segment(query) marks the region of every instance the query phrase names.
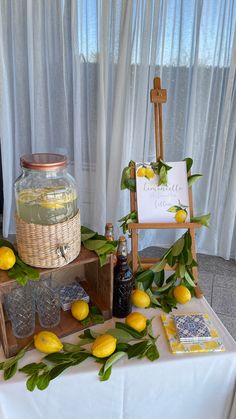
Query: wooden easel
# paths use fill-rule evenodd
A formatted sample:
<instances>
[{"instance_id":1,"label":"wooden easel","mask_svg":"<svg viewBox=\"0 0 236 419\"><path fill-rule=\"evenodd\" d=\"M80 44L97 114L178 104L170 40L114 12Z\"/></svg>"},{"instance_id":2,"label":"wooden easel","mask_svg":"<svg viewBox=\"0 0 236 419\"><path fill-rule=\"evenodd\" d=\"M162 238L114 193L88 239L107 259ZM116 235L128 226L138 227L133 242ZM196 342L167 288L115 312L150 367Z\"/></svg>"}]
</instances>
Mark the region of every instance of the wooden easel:
<instances>
[{"instance_id":1,"label":"wooden easel","mask_svg":"<svg viewBox=\"0 0 236 419\"><path fill-rule=\"evenodd\" d=\"M196 261L195 228L201 227L201 225L197 223L190 222L186 223L129 223L129 229L131 232L132 266L134 274L138 268L138 229L188 229L190 232L192 240L192 255ZM156 158L156 162L164 158L163 139L162 112L162 104L166 102L167 98L167 94L166 89L161 89L161 81L159 77L154 79L154 88L150 91L151 101L154 105L155 123ZM141 258L140 262L143 269L147 269L159 261L155 258ZM198 271L197 267L193 267L193 273L196 285L196 295L198 298L204 296L198 285ZM136 192L130 192L130 202L131 212L137 211L137 201ZM190 186L189 193L190 219L193 215L192 191ZM132 167L131 172L131 177L135 178L135 168ZM167 264L164 270L173 270L173 267L171 267Z\"/></svg>"}]
</instances>

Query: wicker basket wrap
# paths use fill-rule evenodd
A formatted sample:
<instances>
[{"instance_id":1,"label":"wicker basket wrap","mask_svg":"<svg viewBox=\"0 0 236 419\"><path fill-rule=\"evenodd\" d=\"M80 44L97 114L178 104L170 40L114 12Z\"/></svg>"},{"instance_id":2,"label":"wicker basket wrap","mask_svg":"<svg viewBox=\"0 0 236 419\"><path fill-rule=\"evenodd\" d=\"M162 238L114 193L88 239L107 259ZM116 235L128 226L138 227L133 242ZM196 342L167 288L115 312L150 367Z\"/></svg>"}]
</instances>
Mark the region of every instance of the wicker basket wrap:
<instances>
[{"instance_id":1,"label":"wicker basket wrap","mask_svg":"<svg viewBox=\"0 0 236 419\"><path fill-rule=\"evenodd\" d=\"M42 268L54 268L66 265L75 259L79 255L81 246L80 213L78 209L77 214L72 218L64 222L52 225L42 225L24 222L16 213L16 237L18 253L22 260L29 265Z\"/></svg>"}]
</instances>

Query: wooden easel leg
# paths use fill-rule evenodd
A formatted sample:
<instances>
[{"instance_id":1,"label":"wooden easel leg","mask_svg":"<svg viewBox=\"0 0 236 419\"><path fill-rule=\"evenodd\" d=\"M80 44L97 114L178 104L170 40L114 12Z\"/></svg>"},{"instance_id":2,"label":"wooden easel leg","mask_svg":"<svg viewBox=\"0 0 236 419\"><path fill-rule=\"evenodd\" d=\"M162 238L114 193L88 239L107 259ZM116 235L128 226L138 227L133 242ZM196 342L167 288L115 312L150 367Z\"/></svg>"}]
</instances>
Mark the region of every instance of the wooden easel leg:
<instances>
[{"instance_id":1,"label":"wooden easel leg","mask_svg":"<svg viewBox=\"0 0 236 419\"><path fill-rule=\"evenodd\" d=\"M138 268L138 234L136 229L132 229L131 233L132 253L132 267L133 273L136 273Z\"/></svg>"}]
</instances>

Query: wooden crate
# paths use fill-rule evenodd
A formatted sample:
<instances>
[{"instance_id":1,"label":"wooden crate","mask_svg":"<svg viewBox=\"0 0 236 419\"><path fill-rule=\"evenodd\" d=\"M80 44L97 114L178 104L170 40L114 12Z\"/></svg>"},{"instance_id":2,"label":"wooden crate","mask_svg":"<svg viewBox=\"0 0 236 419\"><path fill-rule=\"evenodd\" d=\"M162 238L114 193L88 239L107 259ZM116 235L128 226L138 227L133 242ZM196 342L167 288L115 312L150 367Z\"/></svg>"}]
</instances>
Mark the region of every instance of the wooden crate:
<instances>
[{"instance_id":1,"label":"wooden crate","mask_svg":"<svg viewBox=\"0 0 236 419\"><path fill-rule=\"evenodd\" d=\"M109 256L109 260L107 264L100 268L98 256L93 252L85 249L82 245L80 255L74 261L64 267L52 269L39 269L41 280L45 275L52 274L53 279L63 284L71 282L74 278L79 277L82 286L90 297L90 301L100 309L105 319L112 318L113 279L113 269L112 256ZM6 272L0 270L0 294L1 298L0 307L0 336L4 352L6 357L10 357L16 354L22 348L28 344L32 340L33 336L23 339L18 339L13 335L12 330L11 323L7 317L4 307L4 295L8 293L16 282L8 277ZM72 316L70 310L66 311L61 310L61 319L60 323L56 328L49 329L59 337L63 337L81 330L85 328L83 325ZM34 334L43 329L40 325L36 313L36 325ZM87 327L93 326L91 324Z\"/></svg>"}]
</instances>

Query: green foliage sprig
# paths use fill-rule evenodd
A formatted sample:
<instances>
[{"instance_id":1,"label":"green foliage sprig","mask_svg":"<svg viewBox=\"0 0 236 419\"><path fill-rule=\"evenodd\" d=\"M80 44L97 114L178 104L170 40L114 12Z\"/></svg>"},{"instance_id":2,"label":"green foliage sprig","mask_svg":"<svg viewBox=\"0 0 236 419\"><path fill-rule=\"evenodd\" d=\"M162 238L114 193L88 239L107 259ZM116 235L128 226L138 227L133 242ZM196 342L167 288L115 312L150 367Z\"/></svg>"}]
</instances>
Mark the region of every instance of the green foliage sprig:
<instances>
[{"instance_id":1,"label":"green foliage sprig","mask_svg":"<svg viewBox=\"0 0 236 419\"><path fill-rule=\"evenodd\" d=\"M3 377L5 381L10 379L16 374L18 367L18 361L23 358L28 348L32 345L33 341L31 341L28 345L21 349L16 356L12 357L9 359L5 361L0 363L0 370L3 370Z\"/></svg>"},{"instance_id":2,"label":"green foliage sprig","mask_svg":"<svg viewBox=\"0 0 236 419\"><path fill-rule=\"evenodd\" d=\"M161 185L167 186L168 182L168 176L167 178L168 172L172 167L168 165L162 160L161 159L157 162L151 162L150 164L155 174L159 176L158 186L162 186Z\"/></svg>"},{"instance_id":3,"label":"green foliage sprig","mask_svg":"<svg viewBox=\"0 0 236 419\"><path fill-rule=\"evenodd\" d=\"M0 239L0 247L4 246L7 247L11 248L15 254L16 258L16 262L12 268L7 271L9 278L14 279L15 279L18 284L22 286L24 286L29 280L38 281L40 276L38 270L35 269L28 265L23 262L17 254L17 253L13 245L9 241L2 239Z\"/></svg>"},{"instance_id":4,"label":"green foliage sprig","mask_svg":"<svg viewBox=\"0 0 236 419\"><path fill-rule=\"evenodd\" d=\"M80 335L78 344L64 343L63 347L63 351L46 355L37 363L31 363L24 366L18 370L19 372L24 373L27 377L26 386L29 391L33 391L36 388L43 390L49 386L50 382L60 375L64 371L68 368L79 365L88 358L93 358L95 362L102 365L98 374L101 382L108 380L111 374L113 365L126 356L129 359L135 358L140 359L145 357L152 362L159 358L159 353L156 344L158 336L154 336L152 328L152 319L147 320L146 329L142 332L138 332L129 326L120 322L116 322L115 327L104 332L111 335L117 339L116 351L111 356L104 358L98 358L93 355L91 351L83 348L85 346L92 343L100 334L95 332L91 329L87 329ZM10 379L16 373L18 368L17 362L25 355L26 347L13 358L0 364L0 368L4 370L4 380Z\"/></svg>"},{"instance_id":5,"label":"green foliage sprig","mask_svg":"<svg viewBox=\"0 0 236 419\"><path fill-rule=\"evenodd\" d=\"M132 223L136 223L138 222L137 213L138 212L134 211L132 212L118 220L118 222L121 222L120 228L122 228L124 235L129 229L129 224Z\"/></svg>"},{"instance_id":6,"label":"green foliage sprig","mask_svg":"<svg viewBox=\"0 0 236 419\"><path fill-rule=\"evenodd\" d=\"M115 252L117 247L117 241L107 241L105 236L99 234L86 227L82 226L81 227L81 241L86 249L93 251L98 255L100 263L100 267L106 264L108 260L108 255L109 255Z\"/></svg>"},{"instance_id":7,"label":"green foliage sprig","mask_svg":"<svg viewBox=\"0 0 236 419\"><path fill-rule=\"evenodd\" d=\"M121 190L128 189L132 192L135 192L136 190L136 183L135 178L132 178L131 176L131 172L135 167L135 162L131 160L129 163L129 165L124 168L122 172L121 181L120 186Z\"/></svg>"}]
</instances>

